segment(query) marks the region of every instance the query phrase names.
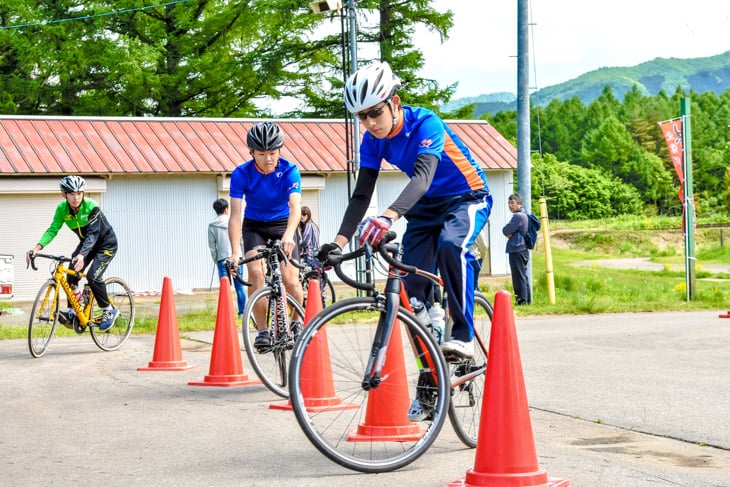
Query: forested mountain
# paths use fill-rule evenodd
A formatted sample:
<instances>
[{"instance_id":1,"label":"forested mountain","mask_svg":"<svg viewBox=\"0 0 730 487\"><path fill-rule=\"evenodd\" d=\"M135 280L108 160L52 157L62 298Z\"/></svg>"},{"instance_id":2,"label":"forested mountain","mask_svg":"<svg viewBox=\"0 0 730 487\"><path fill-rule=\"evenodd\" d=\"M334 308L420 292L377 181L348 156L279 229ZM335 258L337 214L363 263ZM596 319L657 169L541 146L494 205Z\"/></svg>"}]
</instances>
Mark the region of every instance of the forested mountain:
<instances>
[{"instance_id":1,"label":"forested mountain","mask_svg":"<svg viewBox=\"0 0 730 487\"><path fill-rule=\"evenodd\" d=\"M533 105L530 114L530 145L533 150L532 188L533 200L540 195L548 197L548 209L552 217L575 219L611 218L623 214L644 214L681 215L683 209L678 197L680 185L658 123L679 117L683 100L687 100L690 108L691 136L694 198L698 216L730 215L730 88L719 95L712 91L698 93L677 88L671 94L661 91L656 95L643 95L636 85L619 101L609 85L596 99L585 105L577 96L563 101L556 98L545 106ZM517 110L506 110L485 117L512 143L517 144Z\"/></svg>"},{"instance_id":2,"label":"forested mountain","mask_svg":"<svg viewBox=\"0 0 730 487\"><path fill-rule=\"evenodd\" d=\"M657 95L661 89L670 94L680 87L686 91L701 93L712 91L719 95L730 87L730 51L721 54L709 57L684 59L674 58L659 58L631 67L605 67L584 74L574 79L538 90L531 95L531 101L533 105L545 106L554 99L563 101L576 97L587 105L599 97L606 85L610 86L615 97L622 100L635 84L642 95ZM497 94L453 100L442 107L442 111L447 112L472 103L476 103L475 114L478 118L485 113L495 114L500 111L515 109L515 96L508 93Z\"/></svg>"},{"instance_id":3,"label":"forested mountain","mask_svg":"<svg viewBox=\"0 0 730 487\"><path fill-rule=\"evenodd\" d=\"M576 96L585 104L592 102L601 94L605 86L609 85L617 98L622 100L627 92L636 84L642 95L657 95L661 89L671 94L679 87L686 91L692 90L698 93L713 91L719 95L730 87L730 50L722 54L710 57L685 59L671 58L659 58L631 67L607 67L592 71L567 82L544 88L534 93L531 98L533 103L543 106L556 98L564 101Z\"/></svg>"}]
</instances>

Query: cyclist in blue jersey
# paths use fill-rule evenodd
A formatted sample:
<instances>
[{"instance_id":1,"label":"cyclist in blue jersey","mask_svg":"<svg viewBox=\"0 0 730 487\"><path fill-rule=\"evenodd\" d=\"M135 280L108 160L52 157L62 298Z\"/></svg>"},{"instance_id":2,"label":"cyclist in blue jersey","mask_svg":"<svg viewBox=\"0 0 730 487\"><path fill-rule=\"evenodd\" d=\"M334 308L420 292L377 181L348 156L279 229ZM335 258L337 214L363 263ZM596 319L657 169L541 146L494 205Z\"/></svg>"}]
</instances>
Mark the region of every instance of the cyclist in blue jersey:
<instances>
[{"instance_id":1,"label":"cyclist in blue jersey","mask_svg":"<svg viewBox=\"0 0 730 487\"><path fill-rule=\"evenodd\" d=\"M449 127L431 110L402 105L397 89L402 85L386 62L374 62L350 76L345 85L345 102L349 111L356 114L366 129L360 148L360 166L356 185L335 240L321 247L317 257L324 262L330 252L338 252L350 240L360 222L360 244L369 243L375 245L396 219L407 218L407 228L403 236L404 262L432 272L439 271L444 283L453 325L452 334L441 347L446 356L470 357L474 355L473 332L474 283L475 277L473 262L475 258L469 250L490 215L492 200L484 173L472 157L468 149ZM361 222L368 208L383 160L399 168L411 179L395 201L378 216L371 216ZM427 279L414 275L407 275L405 283L409 295L428 305L431 298L431 284Z\"/></svg>"},{"instance_id":2,"label":"cyclist in blue jersey","mask_svg":"<svg viewBox=\"0 0 730 487\"><path fill-rule=\"evenodd\" d=\"M279 126L271 122L261 122L255 124L247 133L247 145L253 158L239 166L232 172L230 187L230 217L228 231L232 249L231 259L237 272L240 250L239 243L243 234L244 252L246 258L256 254L256 247L266 244L267 240L280 240L284 251L291 258L299 259L296 234L301 217L301 175L297 166L279 155L284 144L284 136ZM271 337L265 321L265 301L260 299L254 312L259 331L254 345L259 352L269 351L271 344ZM282 265L282 275L286 291L299 302L303 302L303 293L297 268L292 265ZM246 264L250 283L249 295L265 285L265 269L260 259ZM245 209L241 226L243 202L245 196Z\"/></svg>"}]
</instances>

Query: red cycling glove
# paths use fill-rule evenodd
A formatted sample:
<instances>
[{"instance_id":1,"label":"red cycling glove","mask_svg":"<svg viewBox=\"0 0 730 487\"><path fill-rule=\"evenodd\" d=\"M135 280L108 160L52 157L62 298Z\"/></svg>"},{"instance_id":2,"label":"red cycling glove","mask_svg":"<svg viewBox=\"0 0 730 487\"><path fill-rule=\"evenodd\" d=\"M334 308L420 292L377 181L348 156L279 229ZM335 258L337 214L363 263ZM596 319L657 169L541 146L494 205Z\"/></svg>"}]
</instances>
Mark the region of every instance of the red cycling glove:
<instances>
[{"instance_id":1,"label":"red cycling glove","mask_svg":"<svg viewBox=\"0 0 730 487\"><path fill-rule=\"evenodd\" d=\"M359 245L362 246L369 242L372 246L377 246L383 236L390 228L393 222L391 218L383 215L375 217L367 217L360 225Z\"/></svg>"}]
</instances>

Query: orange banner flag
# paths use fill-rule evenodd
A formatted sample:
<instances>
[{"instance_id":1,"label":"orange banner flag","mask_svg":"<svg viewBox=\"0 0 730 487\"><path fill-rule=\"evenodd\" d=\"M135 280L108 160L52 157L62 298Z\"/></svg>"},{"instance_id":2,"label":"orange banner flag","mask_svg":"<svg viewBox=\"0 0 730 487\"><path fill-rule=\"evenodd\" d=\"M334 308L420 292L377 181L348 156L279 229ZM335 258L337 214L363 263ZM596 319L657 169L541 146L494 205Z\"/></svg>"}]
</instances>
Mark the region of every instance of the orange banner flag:
<instances>
[{"instance_id":1,"label":"orange banner flag","mask_svg":"<svg viewBox=\"0 0 730 487\"><path fill-rule=\"evenodd\" d=\"M685 182L683 170L683 123L682 118L679 118L658 123L662 132L669 150L672 161L680 183L679 198L682 203L684 203L684 182Z\"/></svg>"}]
</instances>

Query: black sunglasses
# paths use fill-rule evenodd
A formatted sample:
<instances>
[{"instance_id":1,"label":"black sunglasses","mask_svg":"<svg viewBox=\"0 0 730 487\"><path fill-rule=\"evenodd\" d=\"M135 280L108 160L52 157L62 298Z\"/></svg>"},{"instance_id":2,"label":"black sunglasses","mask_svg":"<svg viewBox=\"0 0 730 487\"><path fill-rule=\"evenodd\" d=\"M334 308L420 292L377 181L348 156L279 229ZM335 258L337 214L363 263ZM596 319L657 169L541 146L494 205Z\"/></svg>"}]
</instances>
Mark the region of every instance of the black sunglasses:
<instances>
[{"instance_id":1,"label":"black sunglasses","mask_svg":"<svg viewBox=\"0 0 730 487\"><path fill-rule=\"evenodd\" d=\"M363 113L357 113L358 120L364 121L368 118L374 119L382 115L383 111L387 104L385 104L380 107L372 109L367 112Z\"/></svg>"}]
</instances>

